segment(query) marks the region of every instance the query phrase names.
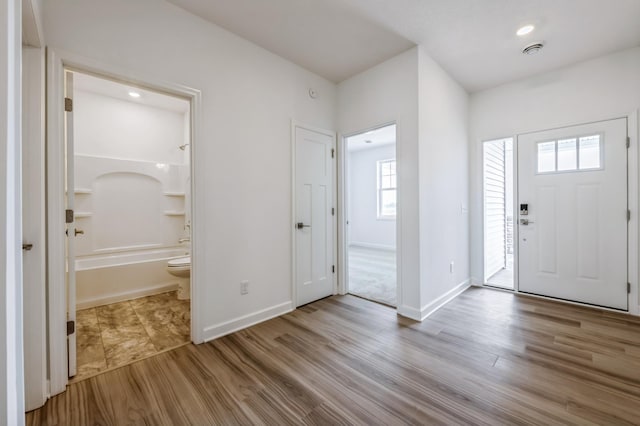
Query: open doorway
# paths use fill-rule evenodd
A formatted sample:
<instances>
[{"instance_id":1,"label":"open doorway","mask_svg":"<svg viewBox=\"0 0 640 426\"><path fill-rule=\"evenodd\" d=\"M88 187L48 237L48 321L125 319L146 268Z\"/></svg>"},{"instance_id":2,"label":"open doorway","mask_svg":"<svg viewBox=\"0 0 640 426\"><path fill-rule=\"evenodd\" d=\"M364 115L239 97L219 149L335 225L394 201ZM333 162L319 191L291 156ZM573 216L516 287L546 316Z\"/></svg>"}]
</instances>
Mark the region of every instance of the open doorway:
<instances>
[{"instance_id":1,"label":"open doorway","mask_svg":"<svg viewBox=\"0 0 640 426\"><path fill-rule=\"evenodd\" d=\"M484 224L484 283L491 286L514 290L514 210L513 199L514 189L513 138L506 138L497 140L483 142L483 170Z\"/></svg>"},{"instance_id":2,"label":"open doorway","mask_svg":"<svg viewBox=\"0 0 640 426\"><path fill-rule=\"evenodd\" d=\"M69 336L69 376L79 380L188 343L191 339L190 279L191 263L191 221L190 102L185 99L72 70L65 70L66 112L66 146L67 264L68 318L76 323Z\"/></svg>"},{"instance_id":3,"label":"open doorway","mask_svg":"<svg viewBox=\"0 0 640 426\"><path fill-rule=\"evenodd\" d=\"M392 124L345 138L346 151L345 160L346 247L347 273L347 291L354 295L394 307L397 305L396 226L397 198L396 131L396 125Z\"/></svg>"}]
</instances>

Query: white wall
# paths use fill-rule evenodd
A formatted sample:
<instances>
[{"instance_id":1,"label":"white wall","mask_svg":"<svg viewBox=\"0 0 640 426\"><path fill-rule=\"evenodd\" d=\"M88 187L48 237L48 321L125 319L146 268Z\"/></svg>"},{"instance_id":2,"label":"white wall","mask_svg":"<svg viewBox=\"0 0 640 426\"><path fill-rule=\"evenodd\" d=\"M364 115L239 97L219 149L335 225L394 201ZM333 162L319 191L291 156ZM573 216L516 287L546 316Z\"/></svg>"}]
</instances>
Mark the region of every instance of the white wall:
<instances>
[{"instance_id":1,"label":"white wall","mask_svg":"<svg viewBox=\"0 0 640 426\"><path fill-rule=\"evenodd\" d=\"M21 9L19 0L0 1L0 138L2 145L0 152L0 232L0 314L0 384L0 424L11 425L24 425L24 391L22 314L21 195L20 159L21 141L21 103L20 99L21 85Z\"/></svg>"},{"instance_id":2,"label":"white wall","mask_svg":"<svg viewBox=\"0 0 640 426\"><path fill-rule=\"evenodd\" d=\"M447 299L451 292L465 287L469 280L468 151L468 117L469 97L463 88L456 82L420 47L419 52L419 132L420 136L419 155L420 236L421 318ZM450 262L454 262L453 274L450 271Z\"/></svg>"},{"instance_id":3,"label":"white wall","mask_svg":"<svg viewBox=\"0 0 640 426\"><path fill-rule=\"evenodd\" d=\"M195 185L200 191L194 195L195 208L202 213L196 250L201 261L198 271L203 286L195 303L200 307L201 336L206 339L263 318L265 311L275 315L291 308L291 176L290 127L291 119L322 128L334 129L335 85L251 43L163 1L149 0L78 1L62 0L45 3L45 32L49 46L126 70L136 75L180 84L201 90L202 97L199 145L195 147ZM241 297L239 287L241 280L250 280L250 294ZM318 92L317 100L307 96L310 86Z\"/></svg>"},{"instance_id":4,"label":"white wall","mask_svg":"<svg viewBox=\"0 0 640 426\"><path fill-rule=\"evenodd\" d=\"M350 135L374 127L393 122L397 124L396 144L398 185L398 210L399 216L398 241L401 257L398 267L398 280L400 291L398 298L398 311L404 315L411 316L420 309L419 262L418 181L418 49L413 48L373 68L342 82L338 87L338 112L339 132L344 135Z\"/></svg>"},{"instance_id":5,"label":"white wall","mask_svg":"<svg viewBox=\"0 0 640 426\"><path fill-rule=\"evenodd\" d=\"M348 166L349 177L348 182L349 196L348 200L349 222L349 244L385 249L396 249L396 221L391 219L378 219L377 214L378 203L377 194L377 161L395 159L395 144L373 148L353 151L349 153Z\"/></svg>"},{"instance_id":6,"label":"white wall","mask_svg":"<svg viewBox=\"0 0 640 426\"><path fill-rule=\"evenodd\" d=\"M43 10L43 0L22 0L22 42L23 46L40 47L44 47L45 45L43 30L43 18L42 14Z\"/></svg>"},{"instance_id":7,"label":"white wall","mask_svg":"<svg viewBox=\"0 0 640 426\"><path fill-rule=\"evenodd\" d=\"M142 104L138 102L131 102L99 94L81 90L74 90L74 128L75 132L74 149L76 154L174 164L185 164L184 152L177 147L188 142L188 137L185 133L185 114Z\"/></svg>"},{"instance_id":8,"label":"white wall","mask_svg":"<svg viewBox=\"0 0 640 426\"><path fill-rule=\"evenodd\" d=\"M472 274L475 283L481 282L483 277L482 194L482 141L515 135L522 133L624 116L640 108L640 48L635 48L595 59L481 92L472 95L470 115L471 131L470 135L471 229L471 244Z\"/></svg>"}]
</instances>

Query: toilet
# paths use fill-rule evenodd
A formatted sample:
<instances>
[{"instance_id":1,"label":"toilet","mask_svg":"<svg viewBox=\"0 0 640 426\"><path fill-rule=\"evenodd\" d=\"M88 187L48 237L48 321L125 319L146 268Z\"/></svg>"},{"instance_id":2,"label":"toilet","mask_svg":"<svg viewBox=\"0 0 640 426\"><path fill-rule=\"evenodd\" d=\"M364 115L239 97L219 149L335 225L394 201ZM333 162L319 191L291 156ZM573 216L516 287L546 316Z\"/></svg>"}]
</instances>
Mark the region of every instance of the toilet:
<instances>
[{"instance_id":1,"label":"toilet","mask_svg":"<svg viewBox=\"0 0 640 426\"><path fill-rule=\"evenodd\" d=\"M179 300L186 300L190 298L190 280L191 260L191 256L187 256L169 260L167 266L167 272L179 279L177 296Z\"/></svg>"}]
</instances>

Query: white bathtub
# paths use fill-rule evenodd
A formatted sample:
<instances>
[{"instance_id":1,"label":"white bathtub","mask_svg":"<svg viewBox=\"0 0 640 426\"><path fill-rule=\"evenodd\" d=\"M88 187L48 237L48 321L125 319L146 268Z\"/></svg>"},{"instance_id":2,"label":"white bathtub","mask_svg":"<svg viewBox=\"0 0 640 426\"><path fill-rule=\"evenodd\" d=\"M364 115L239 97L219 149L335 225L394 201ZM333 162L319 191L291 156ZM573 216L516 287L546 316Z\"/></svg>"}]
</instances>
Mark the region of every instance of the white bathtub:
<instances>
[{"instance_id":1,"label":"white bathtub","mask_svg":"<svg viewBox=\"0 0 640 426\"><path fill-rule=\"evenodd\" d=\"M89 256L76 259L76 289L77 309L82 309L160 293L177 289L178 282L176 277L169 274L166 270L167 260L188 254L185 249L176 248L154 249Z\"/></svg>"}]
</instances>

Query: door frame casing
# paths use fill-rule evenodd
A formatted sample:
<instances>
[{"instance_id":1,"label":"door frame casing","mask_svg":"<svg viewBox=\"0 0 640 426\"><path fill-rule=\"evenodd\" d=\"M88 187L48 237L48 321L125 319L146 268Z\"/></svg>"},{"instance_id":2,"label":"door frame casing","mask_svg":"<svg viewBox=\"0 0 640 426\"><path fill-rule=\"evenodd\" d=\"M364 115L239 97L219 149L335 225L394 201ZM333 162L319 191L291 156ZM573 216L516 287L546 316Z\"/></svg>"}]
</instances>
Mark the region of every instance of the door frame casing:
<instances>
[{"instance_id":1,"label":"door frame casing","mask_svg":"<svg viewBox=\"0 0 640 426\"><path fill-rule=\"evenodd\" d=\"M49 397L64 391L68 382L67 369L66 318L67 310L65 264L65 223L64 178L65 174L64 151L64 71L69 69L96 75L100 77L155 90L187 99L190 103L191 192L192 216L191 326L191 340L195 343L203 342L200 315L201 310L200 303L201 282L203 263L198 260L203 252L205 242L197 237L204 234L204 221L200 222L199 217L205 217L203 209L204 204L197 202L196 152L198 148L201 122L201 94L199 90L175 83L168 82L117 67L98 62L69 52L47 48L47 127L46 131L47 137L46 159L47 169L47 274L48 286L47 290L49 313L47 322L49 350Z\"/></svg>"},{"instance_id":2,"label":"door frame casing","mask_svg":"<svg viewBox=\"0 0 640 426\"><path fill-rule=\"evenodd\" d=\"M560 129L621 119L626 119L627 127L627 135L631 141L627 153L627 197L628 209L632 212L627 229L627 259L628 281L630 285L630 291L628 295L628 312L599 306L595 308L609 311L626 313L640 317L639 291L640 263L638 257L640 253L640 229L639 225L640 211L640 200L638 192L640 187L640 174L639 167L640 161L639 136L640 109L627 113L600 120L569 124L546 129L515 133L514 138L514 222L518 214L518 200L519 172L518 163L519 137L528 134ZM520 295L519 286L519 252L516 244L514 244L514 292ZM593 306L578 302L562 300L565 303L582 306ZM519 237L519 227L514 223L514 241ZM545 296L521 293L531 297L558 300ZM488 138L481 141L481 146L486 141L496 140L501 138ZM482 216L484 219L484 196L481 202ZM485 230L483 225L482 232L482 241L484 241ZM482 256L484 266L484 244L482 250ZM482 286L494 288L486 285L483 278ZM485 167L481 166L482 174ZM481 275L484 277L484 267Z\"/></svg>"},{"instance_id":3,"label":"door frame casing","mask_svg":"<svg viewBox=\"0 0 640 426\"><path fill-rule=\"evenodd\" d=\"M332 202L335 209L336 207L336 215L332 216L332 231L333 235L332 260L337 270L332 274L333 286L332 294L338 294L338 277L340 269L338 263L338 250L337 241L338 236L337 227L338 208L337 203L338 199L337 194L337 159L338 151L336 145L337 136L336 132L304 124L295 120L291 120L291 215L290 219L291 233L291 301L292 309L296 309L298 305L297 293L297 266L296 262L297 250L295 226L296 220L296 145L296 129L300 128L325 135L333 138L332 144L332 148L336 154L333 162L332 173L332 189L333 187Z\"/></svg>"},{"instance_id":4,"label":"door frame casing","mask_svg":"<svg viewBox=\"0 0 640 426\"><path fill-rule=\"evenodd\" d=\"M396 160L396 175L402 176L402 166L398 153L399 149L398 136L399 127L397 121L393 120L357 131L338 135L337 163L338 177L338 214L338 250L339 254L338 261L339 280L338 293L343 295L348 293L348 231L346 223L349 211L347 188L349 184L348 179L348 163L347 159L348 153L346 140L351 137L393 125L396 126L395 156ZM396 198L396 278L396 311L402 304L401 256L402 202L402 190L401 179L397 177Z\"/></svg>"}]
</instances>

